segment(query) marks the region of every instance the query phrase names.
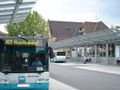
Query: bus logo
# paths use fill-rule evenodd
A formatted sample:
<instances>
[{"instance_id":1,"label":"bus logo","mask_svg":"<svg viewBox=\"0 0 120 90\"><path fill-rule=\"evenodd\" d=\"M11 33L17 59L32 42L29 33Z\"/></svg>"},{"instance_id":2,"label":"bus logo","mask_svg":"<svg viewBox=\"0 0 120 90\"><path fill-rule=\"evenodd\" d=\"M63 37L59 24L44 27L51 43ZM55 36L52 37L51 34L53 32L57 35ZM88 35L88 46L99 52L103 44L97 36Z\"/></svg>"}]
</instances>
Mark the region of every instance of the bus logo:
<instances>
[{"instance_id":1,"label":"bus logo","mask_svg":"<svg viewBox=\"0 0 120 90\"><path fill-rule=\"evenodd\" d=\"M18 83L25 83L25 76L19 76L18 79Z\"/></svg>"}]
</instances>

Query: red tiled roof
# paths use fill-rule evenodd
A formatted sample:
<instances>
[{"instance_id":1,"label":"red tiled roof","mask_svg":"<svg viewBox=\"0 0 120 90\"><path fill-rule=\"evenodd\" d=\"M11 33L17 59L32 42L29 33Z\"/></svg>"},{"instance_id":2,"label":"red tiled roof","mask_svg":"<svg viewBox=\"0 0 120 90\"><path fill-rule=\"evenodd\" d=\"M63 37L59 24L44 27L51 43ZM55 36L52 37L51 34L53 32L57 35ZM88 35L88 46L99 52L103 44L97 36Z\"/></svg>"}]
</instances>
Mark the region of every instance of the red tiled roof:
<instances>
[{"instance_id":1,"label":"red tiled roof","mask_svg":"<svg viewBox=\"0 0 120 90\"><path fill-rule=\"evenodd\" d=\"M77 35L79 29L80 31L80 28L84 28L86 34L87 33L88 33L101 30L108 29L109 29L104 23L100 21L101 22L84 22L86 23L78 22L72 22L58 21L48 21L49 27L51 34L53 37L57 37L57 41L63 40L69 38L70 38Z\"/></svg>"},{"instance_id":2,"label":"red tiled roof","mask_svg":"<svg viewBox=\"0 0 120 90\"><path fill-rule=\"evenodd\" d=\"M82 23L80 22L69 22L55 21L48 21L51 34L53 37L57 37L57 41L69 38L74 36L75 35L77 30L82 27Z\"/></svg>"},{"instance_id":3,"label":"red tiled roof","mask_svg":"<svg viewBox=\"0 0 120 90\"><path fill-rule=\"evenodd\" d=\"M108 28L104 23L100 21L101 22L85 22L84 24L84 28L86 33L97 31L101 30L108 29Z\"/></svg>"}]
</instances>

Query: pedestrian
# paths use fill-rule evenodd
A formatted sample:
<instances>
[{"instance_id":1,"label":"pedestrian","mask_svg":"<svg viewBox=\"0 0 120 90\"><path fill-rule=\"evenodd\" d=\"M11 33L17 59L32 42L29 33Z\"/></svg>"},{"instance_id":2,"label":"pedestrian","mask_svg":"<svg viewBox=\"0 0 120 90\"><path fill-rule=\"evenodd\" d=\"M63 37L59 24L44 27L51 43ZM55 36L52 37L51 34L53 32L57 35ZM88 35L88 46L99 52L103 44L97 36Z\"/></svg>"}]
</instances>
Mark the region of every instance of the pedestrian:
<instances>
[{"instance_id":1,"label":"pedestrian","mask_svg":"<svg viewBox=\"0 0 120 90\"><path fill-rule=\"evenodd\" d=\"M85 63L89 60L88 59L87 55L84 55L83 62L83 64L87 64Z\"/></svg>"}]
</instances>

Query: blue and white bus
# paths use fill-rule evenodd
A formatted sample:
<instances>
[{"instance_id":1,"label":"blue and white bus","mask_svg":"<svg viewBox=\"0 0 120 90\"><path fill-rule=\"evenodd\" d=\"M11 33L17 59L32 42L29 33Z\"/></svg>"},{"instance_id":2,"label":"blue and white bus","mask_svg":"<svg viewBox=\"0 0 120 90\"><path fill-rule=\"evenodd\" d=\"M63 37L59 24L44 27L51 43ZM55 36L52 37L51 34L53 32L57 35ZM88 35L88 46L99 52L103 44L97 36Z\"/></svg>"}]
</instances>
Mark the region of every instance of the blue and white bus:
<instances>
[{"instance_id":1,"label":"blue and white bus","mask_svg":"<svg viewBox=\"0 0 120 90\"><path fill-rule=\"evenodd\" d=\"M59 63L65 63L66 61L66 52L64 51L55 51L54 54L54 59L50 61L52 62Z\"/></svg>"},{"instance_id":2,"label":"blue and white bus","mask_svg":"<svg viewBox=\"0 0 120 90\"><path fill-rule=\"evenodd\" d=\"M48 65L49 59L49 54L52 58L52 48L48 47L47 40L44 38L23 37L6 37L2 36L4 37L0 37L0 90L48 90L49 88L49 63ZM38 56L38 58L40 58L41 65L36 66L32 66L32 63L36 60L36 56Z\"/></svg>"}]
</instances>

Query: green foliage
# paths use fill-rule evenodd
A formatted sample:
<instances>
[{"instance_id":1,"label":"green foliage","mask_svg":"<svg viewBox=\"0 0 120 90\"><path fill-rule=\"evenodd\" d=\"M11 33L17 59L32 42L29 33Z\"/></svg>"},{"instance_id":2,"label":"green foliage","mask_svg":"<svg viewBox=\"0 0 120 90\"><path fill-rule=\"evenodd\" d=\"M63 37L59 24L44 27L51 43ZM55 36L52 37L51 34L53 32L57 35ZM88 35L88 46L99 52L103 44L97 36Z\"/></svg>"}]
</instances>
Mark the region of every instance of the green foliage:
<instances>
[{"instance_id":1,"label":"green foliage","mask_svg":"<svg viewBox=\"0 0 120 90\"><path fill-rule=\"evenodd\" d=\"M42 37L47 37L48 30L47 29L47 24L44 19L43 19L41 15L40 15L35 11L31 12L29 14L23 22L17 23L8 24L5 26L8 32L8 36L20 36L18 35L23 36L27 36Z\"/></svg>"}]
</instances>

